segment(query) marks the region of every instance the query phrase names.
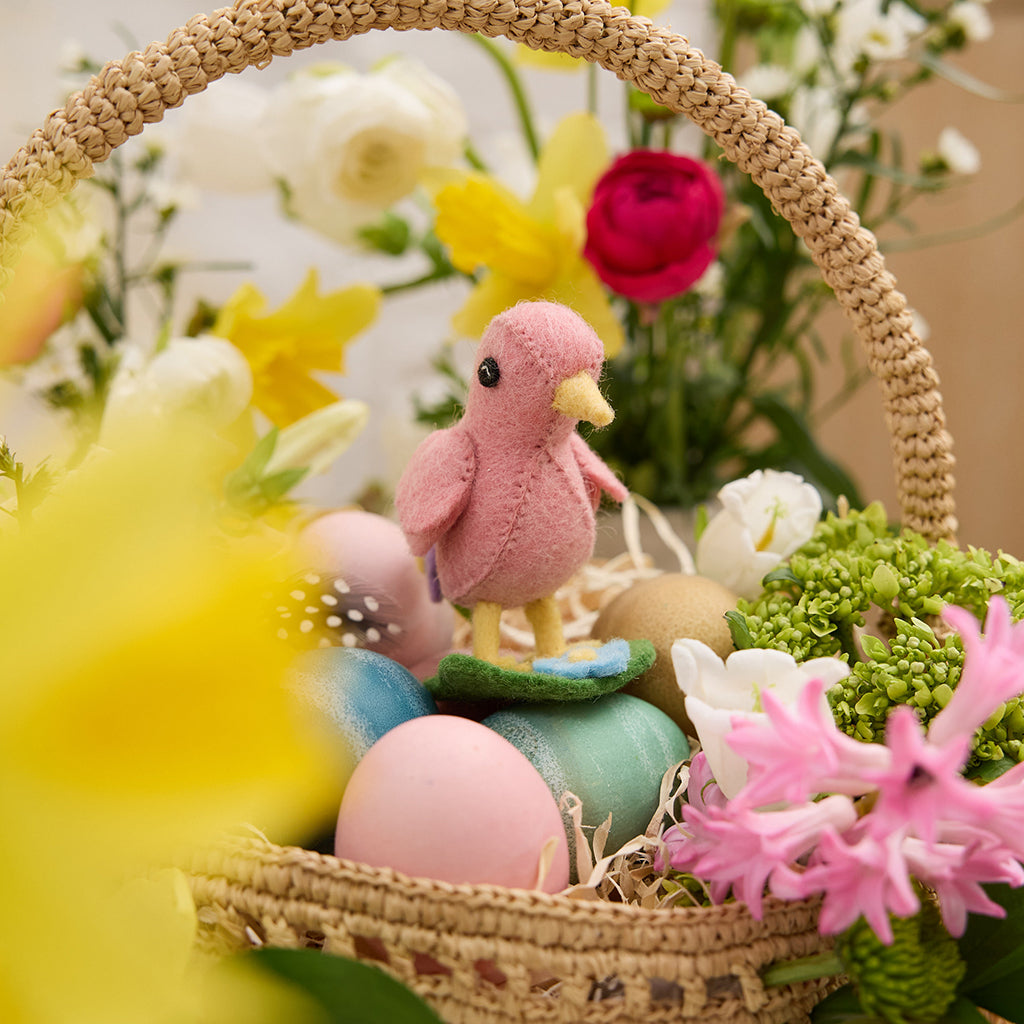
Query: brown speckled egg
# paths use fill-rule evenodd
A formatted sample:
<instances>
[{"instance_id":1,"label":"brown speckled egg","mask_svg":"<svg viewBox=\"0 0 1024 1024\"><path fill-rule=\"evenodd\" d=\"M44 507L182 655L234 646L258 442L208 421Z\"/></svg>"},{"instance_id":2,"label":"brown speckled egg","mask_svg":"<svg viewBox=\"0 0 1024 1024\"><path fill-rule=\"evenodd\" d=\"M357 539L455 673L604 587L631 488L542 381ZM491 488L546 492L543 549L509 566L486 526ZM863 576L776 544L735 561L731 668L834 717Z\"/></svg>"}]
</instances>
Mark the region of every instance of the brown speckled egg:
<instances>
[{"instance_id":1,"label":"brown speckled egg","mask_svg":"<svg viewBox=\"0 0 1024 1024\"><path fill-rule=\"evenodd\" d=\"M691 736L695 734L685 712L684 695L677 686L670 651L673 640L684 637L702 640L724 659L734 650L724 613L736 607L738 599L734 592L705 577L666 572L652 579L640 581L614 598L600 613L592 631L594 637L604 641L615 638L650 640L656 648L657 658L652 668L630 683L623 691L646 700L663 711Z\"/></svg>"}]
</instances>

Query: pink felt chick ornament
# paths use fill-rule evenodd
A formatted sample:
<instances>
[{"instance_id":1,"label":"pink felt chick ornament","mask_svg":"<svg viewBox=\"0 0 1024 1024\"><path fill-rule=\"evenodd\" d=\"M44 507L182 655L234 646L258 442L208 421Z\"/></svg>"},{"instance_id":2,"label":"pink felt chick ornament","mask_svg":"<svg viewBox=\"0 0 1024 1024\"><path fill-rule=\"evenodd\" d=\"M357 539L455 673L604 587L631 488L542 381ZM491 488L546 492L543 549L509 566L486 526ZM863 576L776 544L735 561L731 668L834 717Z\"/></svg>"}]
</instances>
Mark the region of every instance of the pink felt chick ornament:
<instances>
[{"instance_id":1,"label":"pink felt chick ornament","mask_svg":"<svg viewBox=\"0 0 1024 1024\"><path fill-rule=\"evenodd\" d=\"M397 486L396 503L400 524L414 554L425 555L433 547L441 592L453 603L472 608L474 657L498 664L500 616L504 607L523 607L534 632L538 657L559 657L565 650L561 616L553 594L592 556L595 539L595 513L603 491L622 502L628 490L575 431L579 419L604 427L615 415L596 385L603 365L603 345L593 330L571 309L549 302L521 303L492 319L479 345L476 378L471 384L464 415L454 427L434 432L419 446Z\"/></svg>"}]
</instances>

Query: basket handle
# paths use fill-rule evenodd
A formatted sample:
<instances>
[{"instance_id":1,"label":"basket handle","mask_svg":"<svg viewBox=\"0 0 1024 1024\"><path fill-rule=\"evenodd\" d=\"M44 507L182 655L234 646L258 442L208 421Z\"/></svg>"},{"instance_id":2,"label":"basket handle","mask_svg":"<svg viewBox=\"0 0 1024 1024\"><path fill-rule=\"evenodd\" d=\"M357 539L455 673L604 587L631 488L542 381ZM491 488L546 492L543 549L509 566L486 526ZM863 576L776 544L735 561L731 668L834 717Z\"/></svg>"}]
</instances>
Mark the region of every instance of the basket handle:
<instances>
[{"instance_id":1,"label":"basket handle","mask_svg":"<svg viewBox=\"0 0 1024 1024\"><path fill-rule=\"evenodd\" d=\"M232 7L196 16L161 42L111 62L48 118L5 167L0 183L0 289L5 285L19 249L31 232L32 217L56 201L121 144L216 79L333 38L340 40L375 29L444 29L506 37L538 49L564 52L596 63L693 121L758 185L807 246L825 281L831 286L866 351L868 366L880 383L893 456L902 522L933 540L956 535L951 446L931 356L914 333L905 300L869 233L799 134L681 36L601 0L337 0L240 0Z\"/></svg>"}]
</instances>

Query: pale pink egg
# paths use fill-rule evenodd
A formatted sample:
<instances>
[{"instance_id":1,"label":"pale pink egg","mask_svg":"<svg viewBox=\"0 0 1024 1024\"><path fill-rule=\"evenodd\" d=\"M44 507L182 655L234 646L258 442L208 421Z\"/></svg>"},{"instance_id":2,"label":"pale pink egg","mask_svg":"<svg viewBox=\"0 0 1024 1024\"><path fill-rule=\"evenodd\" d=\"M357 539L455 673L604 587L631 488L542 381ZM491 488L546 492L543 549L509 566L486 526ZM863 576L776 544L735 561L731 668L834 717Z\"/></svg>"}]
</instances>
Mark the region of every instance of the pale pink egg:
<instances>
[{"instance_id":1,"label":"pale pink egg","mask_svg":"<svg viewBox=\"0 0 1024 1024\"><path fill-rule=\"evenodd\" d=\"M419 560L412 555L399 525L384 517L355 508L328 513L311 522L297 538L301 560L325 585L326 594L311 602L315 613L319 600L334 600L334 606L321 608L322 614L310 616L312 626L322 619L333 627L332 643L344 646L356 644L389 656L422 680L435 673L439 660L451 650L455 611L448 602L431 602L427 579ZM345 589L339 596L330 589L332 579ZM295 617L297 622L305 612L300 608Z\"/></svg>"},{"instance_id":2,"label":"pale pink egg","mask_svg":"<svg viewBox=\"0 0 1024 1024\"><path fill-rule=\"evenodd\" d=\"M346 788L339 813L335 849L338 857L397 870L405 874L457 883L488 883L513 888L537 889L543 853L554 851L539 889L557 893L568 884L568 849L561 815L544 779L522 753L500 735L471 720L441 714L409 720L388 732L372 746L357 766Z\"/></svg>"}]
</instances>

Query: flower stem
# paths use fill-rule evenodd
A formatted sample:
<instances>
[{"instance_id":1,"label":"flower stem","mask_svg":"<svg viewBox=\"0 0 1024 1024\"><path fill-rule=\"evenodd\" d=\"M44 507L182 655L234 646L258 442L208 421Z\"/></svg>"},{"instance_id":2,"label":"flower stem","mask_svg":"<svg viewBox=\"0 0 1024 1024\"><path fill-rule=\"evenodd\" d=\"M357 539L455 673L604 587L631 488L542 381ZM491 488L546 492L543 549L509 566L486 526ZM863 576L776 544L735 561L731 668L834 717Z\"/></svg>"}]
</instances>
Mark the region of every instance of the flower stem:
<instances>
[{"instance_id":1,"label":"flower stem","mask_svg":"<svg viewBox=\"0 0 1024 1024\"><path fill-rule=\"evenodd\" d=\"M488 53L499 67L509 87L527 146L534 161L539 160L540 146L527 96L521 80L511 61L493 41L477 34L469 36Z\"/></svg>"},{"instance_id":2,"label":"flower stem","mask_svg":"<svg viewBox=\"0 0 1024 1024\"><path fill-rule=\"evenodd\" d=\"M832 951L828 951L799 959L773 964L762 973L762 981L767 986L778 986L842 974L845 966L839 956Z\"/></svg>"}]
</instances>

